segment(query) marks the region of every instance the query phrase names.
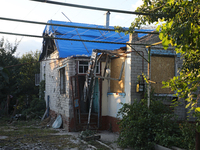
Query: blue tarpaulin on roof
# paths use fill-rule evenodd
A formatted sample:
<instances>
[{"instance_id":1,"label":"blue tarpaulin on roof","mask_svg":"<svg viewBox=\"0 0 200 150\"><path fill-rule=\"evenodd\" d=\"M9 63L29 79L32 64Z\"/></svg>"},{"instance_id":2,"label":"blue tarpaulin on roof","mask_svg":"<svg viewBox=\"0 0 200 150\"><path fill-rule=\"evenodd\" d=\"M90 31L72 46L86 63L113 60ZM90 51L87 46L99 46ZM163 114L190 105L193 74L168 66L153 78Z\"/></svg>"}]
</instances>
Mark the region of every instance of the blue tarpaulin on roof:
<instances>
[{"instance_id":1,"label":"blue tarpaulin on roof","mask_svg":"<svg viewBox=\"0 0 200 150\"><path fill-rule=\"evenodd\" d=\"M54 37L61 38L75 39L84 40L98 41L113 42L125 43L129 41L129 35L125 35L124 33L119 33L112 31L105 31L86 29L79 28L65 27L47 25L44 30L44 34L53 35ZM77 41L61 40L55 39L56 46L58 50L60 59L61 58L65 58L70 56L85 55L90 56L92 52L93 49L112 50L119 49L120 47L124 47L127 45L123 44L115 44L101 43L85 42ZM103 26L99 25L87 24L70 22L66 22L50 20L48 23L57 24L68 25L79 26L83 26L97 28L106 28ZM147 34L140 34L139 32L138 37L140 38L146 35ZM151 31L153 30L148 30L142 29L138 31ZM109 27L110 29L114 29L114 27Z\"/></svg>"}]
</instances>

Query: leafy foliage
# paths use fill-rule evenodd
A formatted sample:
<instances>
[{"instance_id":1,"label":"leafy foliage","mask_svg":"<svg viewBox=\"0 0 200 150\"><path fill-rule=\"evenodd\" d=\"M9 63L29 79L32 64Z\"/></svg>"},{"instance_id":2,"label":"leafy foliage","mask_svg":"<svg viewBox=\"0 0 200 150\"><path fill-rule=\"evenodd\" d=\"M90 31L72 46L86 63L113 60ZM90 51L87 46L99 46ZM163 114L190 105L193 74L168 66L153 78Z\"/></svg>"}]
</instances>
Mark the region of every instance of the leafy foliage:
<instances>
[{"instance_id":1,"label":"leafy foliage","mask_svg":"<svg viewBox=\"0 0 200 150\"><path fill-rule=\"evenodd\" d=\"M40 55L39 51L34 51L36 52L30 52L23 55L22 56L19 60L20 63L24 65L21 65L19 71L20 69L20 78L18 79L20 83L19 90L20 88L20 96L27 100L26 104L27 103L30 103L32 101L33 97L32 97L33 95L38 96L39 91L39 87L37 86L35 86L35 74L39 73L40 65L37 61L39 60L39 55Z\"/></svg>"},{"instance_id":2,"label":"leafy foliage","mask_svg":"<svg viewBox=\"0 0 200 150\"><path fill-rule=\"evenodd\" d=\"M6 105L3 105L7 99L7 95L10 95L15 96L18 94L19 90L19 83L17 79L19 78L19 67L7 68L6 67L8 66L15 65L19 64L19 60L14 56L14 54L16 51L19 42L16 42L13 47L13 45L7 41L3 40L5 39L3 37L0 41L0 99L1 107L3 107ZM13 102L12 100L11 103Z\"/></svg>"},{"instance_id":3,"label":"leafy foliage","mask_svg":"<svg viewBox=\"0 0 200 150\"><path fill-rule=\"evenodd\" d=\"M22 110L22 115L27 117L25 118L27 119L37 119L43 115L46 107L46 103L45 102L43 98L43 100L38 98L34 96L32 101L30 103L30 107L27 108Z\"/></svg>"},{"instance_id":4,"label":"leafy foliage","mask_svg":"<svg viewBox=\"0 0 200 150\"><path fill-rule=\"evenodd\" d=\"M120 134L118 139L118 143L119 145L124 147L128 146L133 148L137 150L148 149L154 149L153 147L155 143L160 144L164 146L170 146L174 145L175 138L176 139L177 139L179 132L178 128L178 124L176 124L173 118L175 117L171 110L167 107L160 101L151 100L151 105L149 109L148 110L147 104L147 100L141 100L140 102L136 102L136 101L132 104L131 105L127 104L123 104L123 107L119 110L118 115L122 117L122 119L119 123L120 127Z\"/></svg>"},{"instance_id":5,"label":"leafy foliage","mask_svg":"<svg viewBox=\"0 0 200 150\"><path fill-rule=\"evenodd\" d=\"M165 49L167 49L169 45L175 46L176 53L181 53L183 58L183 65L180 71L180 75L172 79L167 82L162 82L166 87L170 88L174 91L176 91L176 95L181 98L185 98L188 103L187 107L189 107L196 112L200 112L200 108L197 105L197 101L200 97L199 91L197 90L200 84L200 69L199 67L200 63L199 59L200 53L200 10L199 8L200 4L200 0L143 0L144 4L138 7L136 11L140 12L149 13L149 15L142 16L138 16L132 24L130 28L130 32L137 27L139 28L143 25L154 23L159 24L156 30L160 32L159 36Z\"/></svg>"},{"instance_id":6,"label":"leafy foliage","mask_svg":"<svg viewBox=\"0 0 200 150\"><path fill-rule=\"evenodd\" d=\"M29 107L34 107L30 109L32 110L33 112L36 106L35 104L40 104L39 99L37 102L36 97L39 97L39 87L35 86L35 73L39 73L40 65L38 61L40 55L40 51L26 53L20 58L15 57L14 55L17 49L19 42L16 42L14 46L10 43L7 40L6 43L3 37L0 42L0 95L1 111L6 109L7 97L8 95L12 95L12 99L10 99L9 108L9 112L7 113L11 114L12 113L13 105L15 105L17 99L19 100L18 111L18 113L21 113L20 110L29 109ZM44 103L44 99L42 101L41 103ZM40 105L43 106L43 104Z\"/></svg>"},{"instance_id":7,"label":"leafy foliage","mask_svg":"<svg viewBox=\"0 0 200 150\"><path fill-rule=\"evenodd\" d=\"M151 98L151 104L148 110L147 104L147 100L142 100L139 102L136 101L132 104L123 104L123 107L119 110L118 115L122 118L119 122L120 128L120 132L119 137L117 141L120 146L125 147L130 147L136 150L144 150L148 149L149 150L154 149L154 145L157 144L170 148L172 146L176 146L182 148L189 149L193 150L195 145L195 125L187 122L177 123L176 118L173 112L170 107L166 106L159 100L155 100L155 96L153 101Z\"/></svg>"},{"instance_id":8,"label":"leafy foliage","mask_svg":"<svg viewBox=\"0 0 200 150\"><path fill-rule=\"evenodd\" d=\"M43 79L40 83L39 88L40 93L38 98L38 94L37 97L34 95L32 96L32 100L30 102L30 106L27 106L26 102L25 104L24 102L24 98L22 95L20 98L21 104L18 108L18 112L22 113L22 116L25 116L21 118L22 120L25 119L37 119L43 115L46 108L46 105L44 97L45 95L45 82Z\"/></svg>"},{"instance_id":9,"label":"leafy foliage","mask_svg":"<svg viewBox=\"0 0 200 150\"><path fill-rule=\"evenodd\" d=\"M21 76L20 80L22 89L24 94L33 94L38 93L38 89L35 85L35 74L40 72L40 66L39 62L36 62L39 60L40 52L38 51L32 52L31 50L31 52L24 54L19 60L21 64L25 64L20 67L20 72Z\"/></svg>"},{"instance_id":10,"label":"leafy foliage","mask_svg":"<svg viewBox=\"0 0 200 150\"><path fill-rule=\"evenodd\" d=\"M176 145L182 148L190 150L194 150L195 148L195 124L192 124L187 122L183 122L179 124L179 129L180 127L181 134L180 138L178 142L180 144Z\"/></svg>"}]
</instances>

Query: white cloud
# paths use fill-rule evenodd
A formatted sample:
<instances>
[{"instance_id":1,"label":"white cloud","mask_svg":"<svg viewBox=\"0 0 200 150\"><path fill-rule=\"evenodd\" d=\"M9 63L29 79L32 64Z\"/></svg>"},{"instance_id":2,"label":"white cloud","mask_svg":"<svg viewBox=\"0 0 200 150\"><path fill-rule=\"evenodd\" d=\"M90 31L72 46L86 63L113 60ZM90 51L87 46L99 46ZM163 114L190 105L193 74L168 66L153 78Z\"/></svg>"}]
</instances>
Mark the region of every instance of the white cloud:
<instances>
[{"instance_id":1,"label":"white cloud","mask_svg":"<svg viewBox=\"0 0 200 150\"><path fill-rule=\"evenodd\" d=\"M136 3L131 5L132 6L131 11L135 11L137 8L138 7L142 5L143 3L143 1L142 0L138 0Z\"/></svg>"},{"instance_id":2,"label":"white cloud","mask_svg":"<svg viewBox=\"0 0 200 150\"><path fill-rule=\"evenodd\" d=\"M21 56L26 53L32 51L34 51L39 50L40 52L42 45L42 39L40 39L40 41L37 40L33 38L25 38L27 39L23 39L18 46L16 53L16 55Z\"/></svg>"},{"instance_id":3,"label":"white cloud","mask_svg":"<svg viewBox=\"0 0 200 150\"><path fill-rule=\"evenodd\" d=\"M122 20L126 19L121 15L116 15L114 18L117 19Z\"/></svg>"}]
</instances>

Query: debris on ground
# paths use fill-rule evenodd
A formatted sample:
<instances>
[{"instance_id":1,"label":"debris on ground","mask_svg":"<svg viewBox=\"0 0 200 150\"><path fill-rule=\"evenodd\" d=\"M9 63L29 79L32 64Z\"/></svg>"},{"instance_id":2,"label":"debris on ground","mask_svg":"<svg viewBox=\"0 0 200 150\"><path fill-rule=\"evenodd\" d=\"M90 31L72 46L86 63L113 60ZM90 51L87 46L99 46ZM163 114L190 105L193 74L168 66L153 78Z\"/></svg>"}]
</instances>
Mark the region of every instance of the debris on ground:
<instances>
[{"instance_id":1,"label":"debris on ground","mask_svg":"<svg viewBox=\"0 0 200 150\"><path fill-rule=\"evenodd\" d=\"M62 119L61 115L59 115L54 122L52 126L54 129L57 129L61 127L62 123Z\"/></svg>"},{"instance_id":2,"label":"debris on ground","mask_svg":"<svg viewBox=\"0 0 200 150\"><path fill-rule=\"evenodd\" d=\"M8 122L0 120L0 150L16 150L18 149L23 150L27 149L34 150L41 150L45 149L52 150L97 150L95 149L102 150L109 150L111 149L116 150L121 150L114 141L116 140L118 134L111 133L107 131L101 132L103 131L98 131L88 130L80 132L68 132L63 129L56 129L50 128L55 120L55 118L47 117L49 118L44 119L40 124L38 120L26 121L13 121L11 125L6 123ZM49 128L46 127L49 126Z\"/></svg>"},{"instance_id":3,"label":"debris on ground","mask_svg":"<svg viewBox=\"0 0 200 150\"><path fill-rule=\"evenodd\" d=\"M88 141L94 140L98 140L102 137L100 135L96 135L94 131L86 129L85 131L82 131L79 137L83 140Z\"/></svg>"},{"instance_id":4,"label":"debris on ground","mask_svg":"<svg viewBox=\"0 0 200 150\"><path fill-rule=\"evenodd\" d=\"M47 127L51 127L55 120L55 118L53 118L49 116L50 117L45 118L40 124L42 127L43 128Z\"/></svg>"}]
</instances>

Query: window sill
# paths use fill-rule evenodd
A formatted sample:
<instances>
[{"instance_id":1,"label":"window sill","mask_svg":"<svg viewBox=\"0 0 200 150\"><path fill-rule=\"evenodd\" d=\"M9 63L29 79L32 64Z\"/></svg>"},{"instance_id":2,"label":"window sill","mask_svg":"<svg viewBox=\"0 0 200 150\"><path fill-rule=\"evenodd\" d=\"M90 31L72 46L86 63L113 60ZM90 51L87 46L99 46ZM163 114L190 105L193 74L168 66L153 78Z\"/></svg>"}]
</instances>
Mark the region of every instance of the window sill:
<instances>
[{"instance_id":1,"label":"window sill","mask_svg":"<svg viewBox=\"0 0 200 150\"><path fill-rule=\"evenodd\" d=\"M107 96L112 95L116 95L123 96L123 99L126 95L126 93L107 93Z\"/></svg>"}]
</instances>

